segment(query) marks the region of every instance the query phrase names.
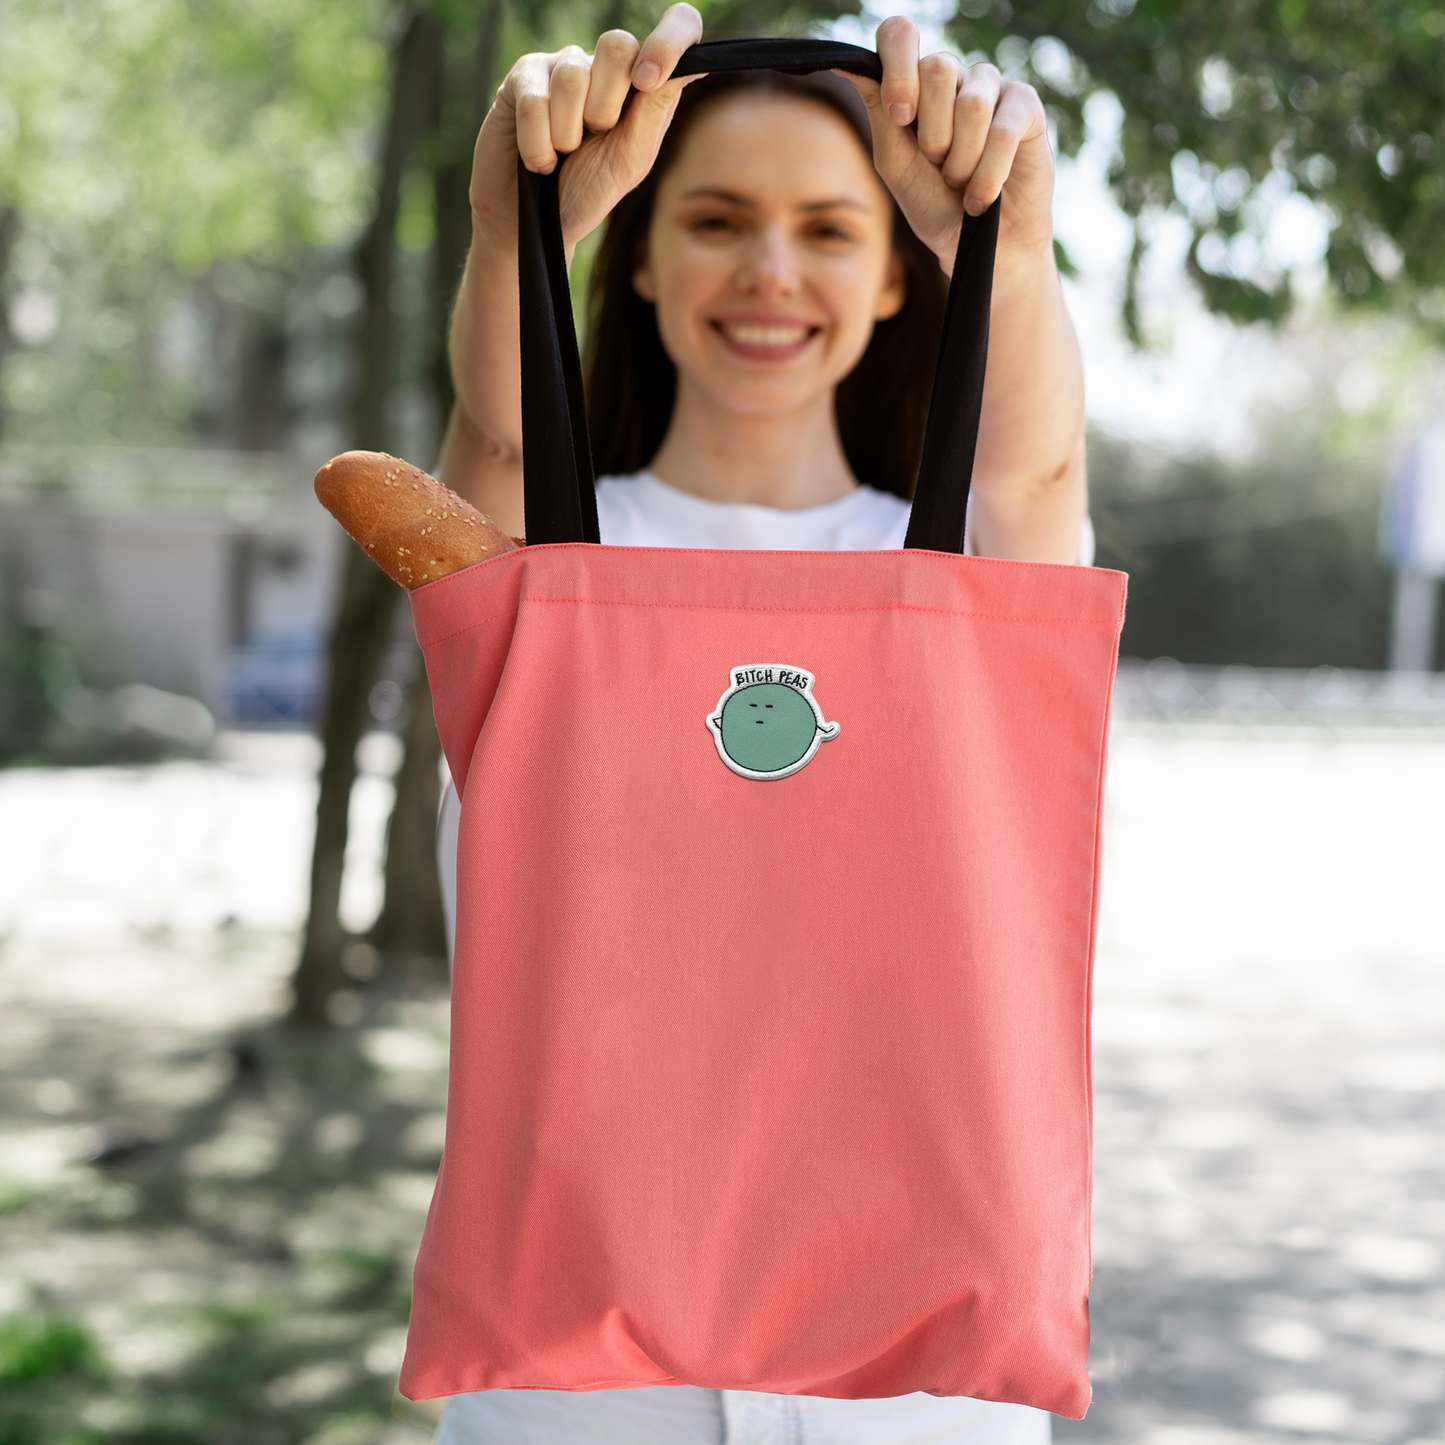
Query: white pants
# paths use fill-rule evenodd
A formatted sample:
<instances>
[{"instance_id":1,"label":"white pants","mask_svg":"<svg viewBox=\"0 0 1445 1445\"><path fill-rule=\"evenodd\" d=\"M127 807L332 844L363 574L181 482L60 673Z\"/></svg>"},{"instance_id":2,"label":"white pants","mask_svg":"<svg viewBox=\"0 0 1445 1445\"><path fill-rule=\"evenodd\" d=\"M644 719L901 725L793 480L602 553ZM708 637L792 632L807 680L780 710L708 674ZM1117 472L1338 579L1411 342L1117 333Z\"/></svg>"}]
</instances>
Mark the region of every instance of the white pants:
<instances>
[{"instance_id":1,"label":"white pants","mask_svg":"<svg viewBox=\"0 0 1445 1445\"><path fill-rule=\"evenodd\" d=\"M434 1445L1050 1445L1050 1415L1028 1407L922 1394L883 1399L841 1400L676 1386L590 1392L503 1390L457 1396L450 1401Z\"/></svg>"}]
</instances>

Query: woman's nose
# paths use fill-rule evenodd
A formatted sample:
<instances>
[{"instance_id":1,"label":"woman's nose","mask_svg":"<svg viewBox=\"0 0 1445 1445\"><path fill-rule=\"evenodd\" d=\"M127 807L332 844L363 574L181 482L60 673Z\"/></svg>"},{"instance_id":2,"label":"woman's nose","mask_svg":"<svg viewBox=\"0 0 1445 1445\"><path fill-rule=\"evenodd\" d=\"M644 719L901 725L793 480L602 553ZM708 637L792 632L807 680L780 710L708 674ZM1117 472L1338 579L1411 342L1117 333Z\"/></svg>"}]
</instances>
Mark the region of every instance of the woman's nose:
<instances>
[{"instance_id":1,"label":"woman's nose","mask_svg":"<svg viewBox=\"0 0 1445 1445\"><path fill-rule=\"evenodd\" d=\"M781 228L768 227L759 233L739 280L745 292L767 298L790 295L799 289L800 278L792 248L786 235Z\"/></svg>"}]
</instances>

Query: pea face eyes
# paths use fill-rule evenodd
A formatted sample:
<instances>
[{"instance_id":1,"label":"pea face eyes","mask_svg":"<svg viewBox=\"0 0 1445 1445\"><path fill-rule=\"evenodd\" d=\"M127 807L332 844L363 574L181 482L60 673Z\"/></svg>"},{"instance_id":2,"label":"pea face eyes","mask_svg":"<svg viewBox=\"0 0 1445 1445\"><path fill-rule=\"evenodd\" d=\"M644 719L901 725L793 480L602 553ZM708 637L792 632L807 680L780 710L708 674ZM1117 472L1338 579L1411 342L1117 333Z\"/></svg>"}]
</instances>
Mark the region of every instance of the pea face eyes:
<instances>
[{"instance_id":1,"label":"pea face eyes","mask_svg":"<svg viewBox=\"0 0 1445 1445\"><path fill-rule=\"evenodd\" d=\"M756 665L731 669L731 684L707 722L722 761L738 775L762 781L787 777L808 765L821 743L838 736L838 723L826 723L812 693L813 675L802 669L775 665Z\"/></svg>"}]
</instances>

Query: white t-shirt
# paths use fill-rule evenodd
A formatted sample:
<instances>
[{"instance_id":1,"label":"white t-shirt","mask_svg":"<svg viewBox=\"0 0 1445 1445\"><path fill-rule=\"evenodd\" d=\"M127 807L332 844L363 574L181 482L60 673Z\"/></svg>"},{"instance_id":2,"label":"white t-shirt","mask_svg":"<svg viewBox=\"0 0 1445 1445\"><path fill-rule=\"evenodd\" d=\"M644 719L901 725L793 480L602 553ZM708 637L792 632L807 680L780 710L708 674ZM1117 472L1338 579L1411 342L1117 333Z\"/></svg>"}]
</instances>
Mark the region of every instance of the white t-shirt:
<instances>
[{"instance_id":1,"label":"white t-shirt","mask_svg":"<svg viewBox=\"0 0 1445 1445\"><path fill-rule=\"evenodd\" d=\"M597 495L601 540L611 545L732 549L813 550L882 550L903 548L911 505L898 497L863 486L835 502L792 512L765 506L710 501L671 487L646 470L630 478L604 477L598 482ZM1088 517L1082 523L1078 562L1092 566L1096 539Z\"/></svg>"},{"instance_id":2,"label":"white t-shirt","mask_svg":"<svg viewBox=\"0 0 1445 1445\"><path fill-rule=\"evenodd\" d=\"M435 1445L732 1445L1049 1445L1050 1416L1029 1407L918 1393L889 1399L844 1400L679 1386L593 1392L501 1390L459 1396L451 1399ZM603 477L596 486L601 540L609 545L790 550L878 550L902 548L909 514L908 502L863 486L834 502L798 511L706 500L678 490L645 471L631 478ZM456 839L461 807L450 784L443 799L438 848L449 945L455 935ZM1092 561L1093 536L1086 522L1080 559Z\"/></svg>"},{"instance_id":3,"label":"white t-shirt","mask_svg":"<svg viewBox=\"0 0 1445 1445\"><path fill-rule=\"evenodd\" d=\"M793 512L759 505L710 501L667 485L647 470L629 478L603 477L597 484L597 503L602 542L626 546L793 550L877 550L902 548L911 507L898 497L861 486L834 502Z\"/></svg>"}]
</instances>

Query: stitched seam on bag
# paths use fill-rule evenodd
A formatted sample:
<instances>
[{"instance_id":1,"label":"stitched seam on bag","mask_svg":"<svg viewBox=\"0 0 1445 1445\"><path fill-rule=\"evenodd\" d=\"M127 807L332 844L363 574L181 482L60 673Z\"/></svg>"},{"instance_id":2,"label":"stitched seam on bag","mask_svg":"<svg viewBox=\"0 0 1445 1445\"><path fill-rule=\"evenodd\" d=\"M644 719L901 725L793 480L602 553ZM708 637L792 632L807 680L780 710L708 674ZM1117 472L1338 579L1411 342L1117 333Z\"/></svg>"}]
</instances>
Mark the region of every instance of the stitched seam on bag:
<instances>
[{"instance_id":1,"label":"stitched seam on bag","mask_svg":"<svg viewBox=\"0 0 1445 1445\"><path fill-rule=\"evenodd\" d=\"M422 645L429 646L445 642L486 625L492 622L515 614L520 608L514 607L504 612L473 621L449 633L433 637L429 636Z\"/></svg>"},{"instance_id":2,"label":"stitched seam on bag","mask_svg":"<svg viewBox=\"0 0 1445 1445\"><path fill-rule=\"evenodd\" d=\"M560 596L529 596L521 599L521 607L533 603L546 603L663 609L682 611L762 612L790 615L872 613L890 611L906 611L937 615L996 621L1036 623L1077 630L1114 630L1116 625L1112 618L1089 622L1036 615L983 613L902 603L885 603L856 606L809 607L771 607L743 604L723 604L646 602Z\"/></svg>"},{"instance_id":3,"label":"stitched seam on bag","mask_svg":"<svg viewBox=\"0 0 1445 1445\"><path fill-rule=\"evenodd\" d=\"M470 566L479 567L525 551L532 556L551 551L573 551L585 548L597 551L684 555L690 557L702 555L735 558L739 552L757 553L764 552L770 557L813 557L908 555L920 559L942 559L947 562L965 561L970 564L1005 564L1010 566L1055 570L1071 568L1099 574L1119 571L1118 569L1075 563L1057 563L1032 560L981 557L970 554L938 551L934 549L878 548L773 549L686 547L662 547L646 545L582 543L538 543L494 555ZM443 577L421 585L428 588L448 579Z\"/></svg>"}]
</instances>

